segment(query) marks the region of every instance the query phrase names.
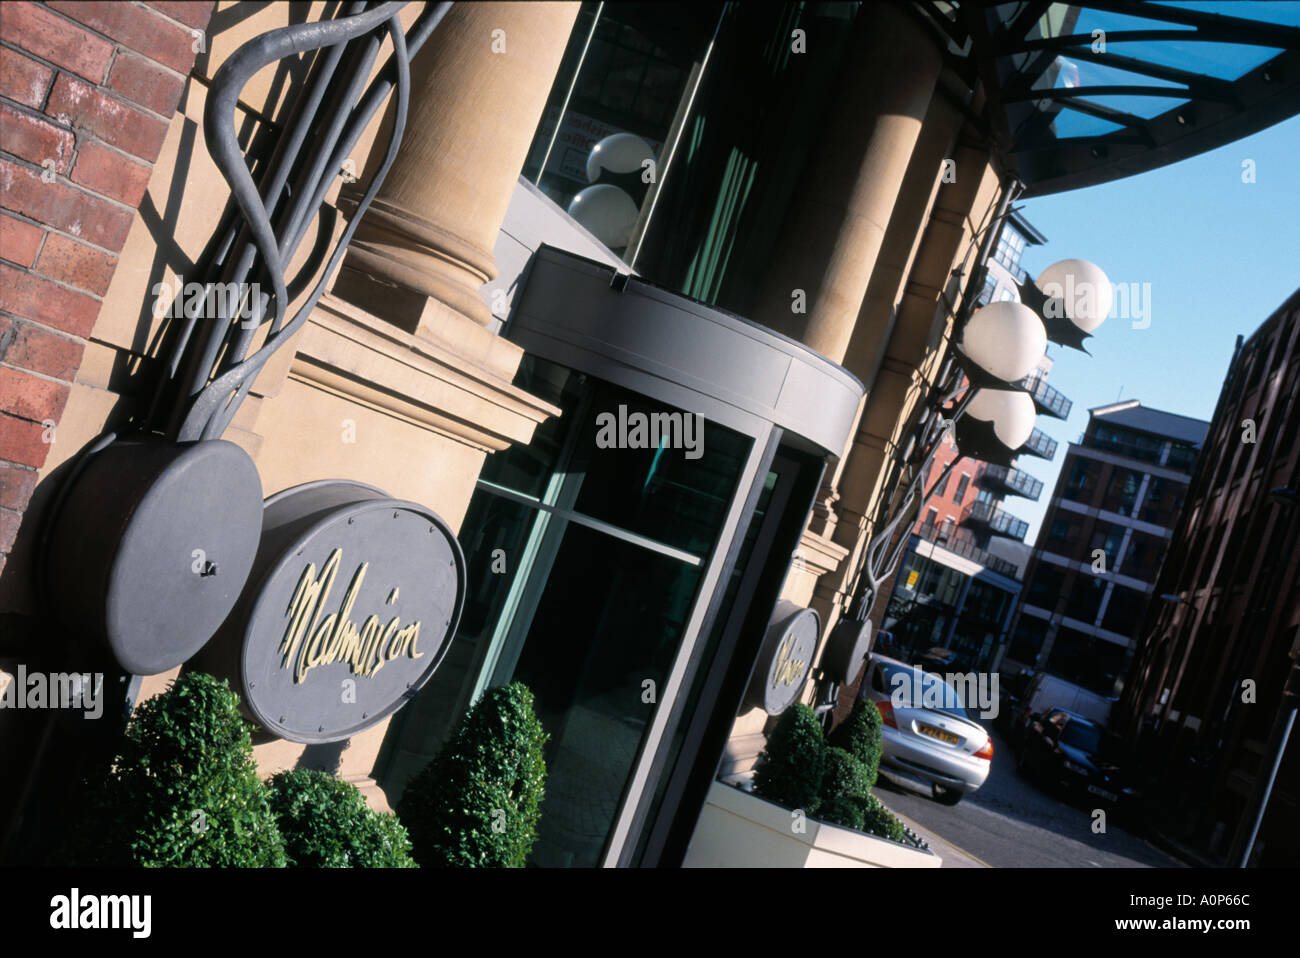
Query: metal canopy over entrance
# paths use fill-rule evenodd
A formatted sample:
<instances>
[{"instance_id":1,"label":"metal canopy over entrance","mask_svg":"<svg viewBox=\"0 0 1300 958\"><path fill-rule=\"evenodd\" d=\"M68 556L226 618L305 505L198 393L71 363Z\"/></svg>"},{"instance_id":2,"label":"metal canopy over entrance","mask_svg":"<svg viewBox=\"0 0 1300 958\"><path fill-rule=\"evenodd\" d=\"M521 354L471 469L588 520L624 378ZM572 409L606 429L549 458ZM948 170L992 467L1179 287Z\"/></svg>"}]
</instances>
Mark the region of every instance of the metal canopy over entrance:
<instances>
[{"instance_id":1,"label":"metal canopy over entrance","mask_svg":"<svg viewBox=\"0 0 1300 958\"><path fill-rule=\"evenodd\" d=\"M1030 197L1098 184L1156 168L1222 146L1300 112L1300 2L1197 2L1101 0L1079 4L1019 0L1001 3L922 2L917 5L948 37L950 55L968 80L983 81L995 127L990 131Z\"/></svg>"}]
</instances>

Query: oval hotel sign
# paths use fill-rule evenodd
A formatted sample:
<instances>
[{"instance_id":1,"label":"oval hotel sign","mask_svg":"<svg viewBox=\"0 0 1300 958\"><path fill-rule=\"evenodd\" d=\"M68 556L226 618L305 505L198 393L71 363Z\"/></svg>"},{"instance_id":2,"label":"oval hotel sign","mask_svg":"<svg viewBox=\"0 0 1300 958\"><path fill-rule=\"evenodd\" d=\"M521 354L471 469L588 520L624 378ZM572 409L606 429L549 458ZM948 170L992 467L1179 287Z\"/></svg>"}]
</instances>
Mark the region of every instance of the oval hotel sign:
<instances>
[{"instance_id":1,"label":"oval hotel sign","mask_svg":"<svg viewBox=\"0 0 1300 958\"><path fill-rule=\"evenodd\" d=\"M819 636L820 621L816 612L782 599L777 603L756 662L746 700L748 707L761 707L771 715L780 714L798 699L811 670Z\"/></svg>"},{"instance_id":2,"label":"oval hotel sign","mask_svg":"<svg viewBox=\"0 0 1300 958\"><path fill-rule=\"evenodd\" d=\"M266 500L262 544L236 614L195 664L235 680L248 710L258 723L280 737L303 743L324 743L348 738L391 714L416 695L443 659L457 625L464 598L464 559L456 539L439 516L419 505L392 499L374 488L350 482L330 481L295 487Z\"/></svg>"}]
</instances>

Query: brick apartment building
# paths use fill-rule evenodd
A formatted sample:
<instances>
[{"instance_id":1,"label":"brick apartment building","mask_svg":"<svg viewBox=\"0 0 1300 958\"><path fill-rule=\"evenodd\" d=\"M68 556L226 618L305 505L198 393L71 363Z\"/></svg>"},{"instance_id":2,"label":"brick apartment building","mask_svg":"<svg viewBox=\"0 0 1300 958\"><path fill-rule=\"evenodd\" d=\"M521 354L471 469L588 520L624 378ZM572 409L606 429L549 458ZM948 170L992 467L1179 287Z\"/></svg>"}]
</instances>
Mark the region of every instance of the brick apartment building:
<instances>
[{"instance_id":1,"label":"brick apartment building","mask_svg":"<svg viewBox=\"0 0 1300 958\"><path fill-rule=\"evenodd\" d=\"M1070 444L1026 572L1024 593L1013 627L1006 665L1047 671L1107 695L1113 694L1130 661L1135 642L1178 512L1186 496L1191 468L1209 425L1203 421L1146 407L1135 399L1092 409L1081 442Z\"/></svg>"},{"instance_id":2,"label":"brick apartment building","mask_svg":"<svg viewBox=\"0 0 1300 958\"><path fill-rule=\"evenodd\" d=\"M1155 591L1169 600L1153 602L1146 619L1131 678L1116 715L1136 738L1153 783L1161 831L1212 863L1236 865L1261 782L1282 751L1277 777L1255 847L1257 865L1300 865L1300 843L1295 823L1300 812L1300 765L1294 733L1286 750L1277 734L1282 707L1295 708L1295 665L1300 649L1300 510L1296 506L1300 474L1300 295L1298 290L1237 349ZM1289 673L1293 685L1289 703L1282 700ZM1247 695L1243 682L1253 680L1253 695Z\"/></svg>"},{"instance_id":3,"label":"brick apartment building","mask_svg":"<svg viewBox=\"0 0 1300 958\"><path fill-rule=\"evenodd\" d=\"M954 649L969 667L996 668L1020 590L1029 550L1023 543L1029 524L1003 505L1009 496L1037 501L1043 482L1013 465L992 464L965 456L939 481L958 454L950 439L941 446L925 478L926 489L939 483L921 510L893 584L887 583L881 594L889 597L880 626L891 637L890 651L905 658L935 646ZM1047 240L1018 212L1009 216L996 241L980 303L1019 299L1016 286L1027 278L1019 263L1026 247L1043 244ZM1022 384L1031 393L1039 414L1065 420L1073 403L1047 382L1053 361L1047 356ZM1018 454L1052 460L1057 442L1037 427Z\"/></svg>"}]
</instances>

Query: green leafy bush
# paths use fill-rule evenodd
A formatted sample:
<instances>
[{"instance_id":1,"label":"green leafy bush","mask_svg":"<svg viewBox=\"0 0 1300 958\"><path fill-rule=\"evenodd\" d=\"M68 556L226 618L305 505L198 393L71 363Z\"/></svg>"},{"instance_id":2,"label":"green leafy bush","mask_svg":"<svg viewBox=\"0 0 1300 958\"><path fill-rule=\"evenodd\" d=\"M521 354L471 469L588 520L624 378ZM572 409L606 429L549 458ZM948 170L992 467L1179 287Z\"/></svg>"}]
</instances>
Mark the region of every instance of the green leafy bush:
<instances>
[{"instance_id":1,"label":"green leafy bush","mask_svg":"<svg viewBox=\"0 0 1300 958\"><path fill-rule=\"evenodd\" d=\"M867 770L853 755L841 748L831 747L826 750L826 762L821 786L817 817L824 822L861 830L864 823L864 807L872 786Z\"/></svg>"},{"instance_id":2,"label":"green leafy bush","mask_svg":"<svg viewBox=\"0 0 1300 958\"><path fill-rule=\"evenodd\" d=\"M408 785L396 810L410 834L415 860L424 867L522 867L535 841L546 772L543 751L547 736L534 713L532 693L524 684L518 683L488 690L467 715L457 733Z\"/></svg>"},{"instance_id":3,"label":"green leafy bush","mask_svg":"<svg viewBox=\"0 0 1300 958\"><path fill-rule=\"evenodd\" d=\"M858 697L848 717L835 728L830 737L830 744L843 749L851 754L864 766L869 778L869 788L875 786L883 746L882 719L879 711L873 701Z\"/></svg>"},{"instance_id":4,"label":"green leafy bush","mask_svg":"<svg viewBox=\"0 0 1300 958\"><path fill-rule=\"evenodd\" d=\"M377 812L370 808L356 786L323 771L307 769L297 769L276 774L268 782L271 806L284 841L289 866L334 868L353 867L380 868L416 868L410 853L410 842L405 829L394 814Z\"/></svg>"},{"instance_id":5,"label":"green leafy bush","mask_svg":"<svg viewBox=\"0 0 1300 958\"><path fill-rule=\"evenodd\" d=\"M825 744L821 724L811 707L798 702L783 713L768 739L753 778L755 792L762 797L791 809L801 809L808 814L816 812L825 765Z\"/></svg>"},{"instance_id":6,"label":"green leafy bush","mask_svg":"<svg viewBox=\"0 0 1300 958\"><path fill-rule=\"evenodd\" d=\"M863 830L876 836L893 840L897 842L907 842L904 825L893 814L873 796L868 795L862 807L864 821Z\"/></svg>"},{"instance_id":7,"label":"green leafy bush","mask_svg":"<svg viewBox=\"0 0 1300 958\"><path fill-rule=\"evenodd\" d=\"M248 726L238 712L238 697L227 684L201 672L183 673L166 691L137 708L96 809L86 858L108 864L165 867L283 867L286 861L283 841L255 765Z\"/></svg>"}]
</instances>

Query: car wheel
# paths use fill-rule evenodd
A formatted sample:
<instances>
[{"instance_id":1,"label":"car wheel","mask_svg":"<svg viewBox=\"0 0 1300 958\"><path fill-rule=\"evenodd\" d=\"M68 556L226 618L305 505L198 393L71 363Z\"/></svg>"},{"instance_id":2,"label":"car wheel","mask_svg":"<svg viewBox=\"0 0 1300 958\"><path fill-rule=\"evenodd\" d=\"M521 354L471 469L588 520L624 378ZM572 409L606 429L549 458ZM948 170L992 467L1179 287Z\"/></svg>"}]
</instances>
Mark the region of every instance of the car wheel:
<instances>
[{"instance_id":1,"label":"car wheel","mask_svg":"<svg viewBox=\"0 0 1300 958\"><path fill-rule=\"evenodd\" d=\"M945 805L953 806L959 803L965 795L960 790L947 788L935 784L932 788L932 793L935 800Z\"/></svg>"}]
</instances>

